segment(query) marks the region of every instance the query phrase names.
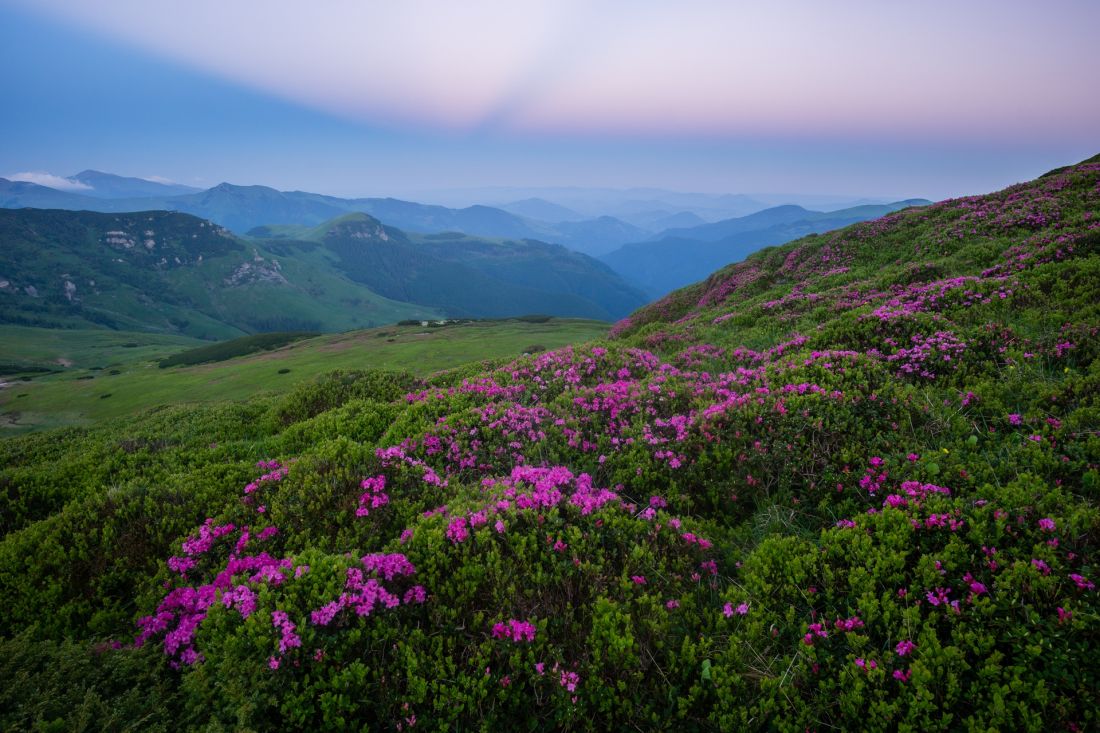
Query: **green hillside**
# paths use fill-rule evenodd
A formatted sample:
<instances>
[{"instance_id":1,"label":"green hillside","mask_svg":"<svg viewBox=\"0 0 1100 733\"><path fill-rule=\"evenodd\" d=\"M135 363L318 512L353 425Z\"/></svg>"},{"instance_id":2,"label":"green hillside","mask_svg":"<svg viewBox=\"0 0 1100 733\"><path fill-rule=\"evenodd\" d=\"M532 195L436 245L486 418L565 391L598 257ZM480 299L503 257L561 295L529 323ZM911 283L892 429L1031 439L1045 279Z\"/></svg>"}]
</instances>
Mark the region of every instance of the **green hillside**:
<instances>
[{"instance_id":1,"label":"green hillside","mask_svg":"<svg viewBox=\"0 0 1100 733\"><path fill-rule=\"evenodd\" d=\"M8 433L71 425L89 425L104 419L132 415L147 409L186 403L208 403L286 393L328 371L366 369L402 370L421 376L473 362L513 358L529 350L538 351L601 337L607 333L607 322L549 318L538 322L511 319L426 327L407 325L319 336L225 360L202 358L201 354L236 349L252 350L248 343L257 336L190 350L182 354L199 354L205 363L188 366L170 366L170 355L180 356L181 338L173 350L154 342L137 344L149 334L113 334L101 331L65 331L0 327L0 335L18 344L37 343L38 359L25 359L22 367L45 364L53 373L0 370L0 382L8 382L0 391L0 430ZM86 349L73 345L74 341L87 343Z\"/></svg>"},{"instance_id":2,"label":"green hillside","mask_svg":"<svg viewBox=\"0 0 1100 733\"><path fill-rule=\"evenodd\" d=\"M124 214L25 209L0 211L0 323L47 328L103 328L132 331L143 330L215 340L268 331L342 331L413 319L452 317L507 317L530 313L613 320L641 305L646 299L600 262L564 248L533 241L490 240L462 235L407 235L364 214L345 215L306 232L306 240L242 239L215 225L185 214L156 211Z\"/></svg>"},{"instance_id":3,"label":"green hillside","mask_svg":"<svg viewBox=\"0 0 1100 733\"><path fill-rule=\"evenodd\" d=\"M627 284L607 266L587 256L556 245L530 240L489 239L452 232L433 234L411 234L386 225L367 214L348 214L308 230L276 226L261 231L281 238L264 241L268 248L295 258L323 256L335 258L335 267L349 278L386 297L439 309L453 317L505 317L522 313L548 313L559 316L615 320L645 302L645 296ZM301 239L282 239L288 232Z\"/></svg>"},{"instance_id":4,"label":"green hillside","mask_svg":"<svg viewBox=\"0 0 1100 733\"><path fill-rule=\"evenodd\" d=\"M244 242L218 226L185 214L155 211L123 214L24 209L0 211L0 323L51 328L105 327L116 330L144 330L210 339L228 338L258 331L289 330L341 330L378 325L403 319L438 316L436 309L390 301L347 279L328 264L280 257L253 243Z\"/></svg>"},{"instance_id":5,"label":"green hillside","mask_svg":"<svg viewBox=\"0 0 1100 733\"><path fill-rule=\"evenodd\" d=\"M993 194L946 201L767 249L639 311L617 325L609 339L424 377L401 372L343 372L253 401L165 408L114 422L0 440L0 727L13 729L274 730L1080 730L1099 729L1100 619L1100 163L1083 163Z\"/></svg>"},{"instance_id":6,"label":"green hillside","mask_svg":"<svg viewBox=\"0 0 1100 733\"><path fill-rule=\"evenodd\" d=\"M102 369L119 362L154 361L185 349L201 346L207 343L190 337L144 332L113 331L102 329L54 329L0 325L0 341L3 345L0 379L73 368L84 369Z\"/></svg>"}]
</instances>

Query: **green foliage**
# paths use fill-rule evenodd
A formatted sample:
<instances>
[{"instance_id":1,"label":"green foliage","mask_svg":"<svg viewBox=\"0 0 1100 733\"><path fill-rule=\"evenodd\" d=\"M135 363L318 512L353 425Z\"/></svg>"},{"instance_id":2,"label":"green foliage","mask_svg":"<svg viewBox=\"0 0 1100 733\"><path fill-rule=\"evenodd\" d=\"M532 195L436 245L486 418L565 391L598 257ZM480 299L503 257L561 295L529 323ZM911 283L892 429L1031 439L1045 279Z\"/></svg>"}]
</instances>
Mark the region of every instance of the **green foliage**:
<instances>
[{"instance_id":1,"label":"green foliage","mask_svg":"<svg viewBox=\"0 0 1100 733\"><path fill-rule=\"evenodd\" d=\"M286 426L312 418L324 412L341 406L353 399L364 399L382 403L398 400L421 383L409 373L372 371L336 371L326 374L311 382L301 384L295 390L278 400L271 412L271 418L280 426Z\"/></svg>"},{"instance_id":2,"label":"green foliage","mask_svg":"<svg viewBox=\"0 0 1100 733\"><path fill-rule=\"evenodd\" d=\"M176 681L166 670L158 653L151 649L115 649L108 642L36 641L25 634L0 640L0 654L5 661L0 667L0 729L46 732L57 731L179 731L183 702Z\"/></svg>"},{"instance_id":3,"label":"green foliage","mask_svg":"<svg viewBox=\"0 0 1100 733\"><path fill-rule=\"evenodd\" d=\"M300 331L298 332L282 332L255 334L185 351L160 360L158 366L162 368L185 365L193 365L226 360L260 351L272 350L296 341L321 335L316 332Z\"/></svg>"}]
</instances>

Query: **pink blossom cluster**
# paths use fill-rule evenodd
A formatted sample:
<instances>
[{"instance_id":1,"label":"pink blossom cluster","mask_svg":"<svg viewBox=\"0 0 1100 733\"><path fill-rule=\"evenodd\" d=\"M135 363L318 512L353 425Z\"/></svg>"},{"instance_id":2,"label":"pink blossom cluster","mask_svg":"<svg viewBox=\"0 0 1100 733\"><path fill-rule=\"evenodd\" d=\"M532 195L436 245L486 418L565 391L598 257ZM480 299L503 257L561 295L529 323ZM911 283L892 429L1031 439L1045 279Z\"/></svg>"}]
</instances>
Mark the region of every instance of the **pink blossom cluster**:
<instances>
[{"instance_id":1,"label":"pink blossom cluster","mask_svg":"<svg viewBox=\"0 0 1100 733\"><path fill-rule=\"evenodd\" d=\"M361 483L361 488L366 491L359 497L356 513L358 517L368 516L371 510L379 508L389 503L389 496L385 493L386 479L384 475L365 478Z\"/></svg>"},{"instance_id":2,"label":"pink blossom cluster","mask_svg":"<svg viewBox=\"0 0 1100 733\"><path fill-rule=\"evenodd\" d=\"M395 608L403 602L407 604L423 603L427 592L420 586L410 587L402 597L386 588L375 578L365 578L362 568L351 567L346 570L345 590L338 598L311 612L311 623L320 626L329 626L344 609L351 608L358 617L370 616L379 606L389 609ZM371 555L363 558L362 563L369 572L377 572L384 576L388 573L391 578L397 575L411 575L416 571L403 555Z\"/></svg>"},{"instance_id":3,"label":"pink blossom cluster","mask_svg":"<svg viewBox=\"0 0 1100 733\"><path fill-rule=\"evenodd\" d=\"M893 352L884 356L885 361L898 364L898 376L917 376L928 379L935 379L937 375L954 368L956 362L966 349L967 344L950 331L938 331L931 335L914 334L910 340L912 345L908 347L900 347L891 339L886 340L886 344L894 348Z\"/></svg>"},{"instance_id":4,"label":"pink blossom cluster","mask_svg":"<svg viewBox=\"0 0 1100 733\"><path fill-rule=\"evenodd\" d=\"M509 639L514 642L533 642L537 631L535 625L527 621L523 620L509 619L508 621L495 623L492 629L492 637L498 639Z\"/></svg>"}]
</instances>

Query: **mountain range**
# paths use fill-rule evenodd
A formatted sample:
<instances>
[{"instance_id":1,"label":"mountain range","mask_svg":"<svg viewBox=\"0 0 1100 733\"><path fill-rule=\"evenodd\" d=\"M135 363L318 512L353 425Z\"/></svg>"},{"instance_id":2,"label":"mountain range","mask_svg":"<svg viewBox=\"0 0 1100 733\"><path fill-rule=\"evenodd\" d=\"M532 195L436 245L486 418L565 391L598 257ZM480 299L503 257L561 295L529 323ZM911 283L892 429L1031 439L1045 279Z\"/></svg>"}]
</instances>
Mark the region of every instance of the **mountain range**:
<instances>
[{"instance_id":1,"label":"mountain range","mask_svg":"<svg viewBox=\"0 0 1100 733\"><path fill-rule=\"evenodd\" d=\"M644 239L654 234L654 229L644 229L607 216L559 223L541 221L490 206L476 205L456 209L389 198L365 198L347 199L300 191L283 192L266 186L244 186L222 183L207 190L179 193L178 187L88 171L69 180L90 181L93 187L81 192L63 191L33 183L0 178L0 208L48 208L116 213L153 210L179 211L201 217L242 235L257 226L288 224L313 226L351 212L365 213L409 232L432 233L451 230L477 236L535 239L559 244L592 255L608 252L625 243Z\"/></svg>"},{"instance_id":2,"label":"mountain range","mask_svg":"<svg viewBox=\"0 0 1100 733\"><path fill-rule=\"evenodd\" d=\"M592 258L559 245L532 240L493 239L452 232L417 234L386 225L368 214L351 213L304 232L301 228L283 227L275 238L257 240L271 251L297 258L320 247L326 255L336 257L335 267L345 276L388 298L435 307L450 315L497 317L529 313L609 319L625 314L646 301L646 297L605 265ZM268 232L263 228L253 231L253 235Z\"/></svg>"},{"instance_id":3,"label":"mountain range","mask_svg":"<svg viewBox=\"0 0 1100 733\"><path fill-rule=\"evenodd\" d=\"M297 239L244 239L211 222L180 212L156 211L116 214L81 211L23 209L0 212L0 323L53 327L97 327L177 333L204 338L227 338L253 332L281 330L343 331L409 319L432 319L446 316L497 317L536 313L612 320L643 304L646 298L602 263L561 246L528 240L493 240L458 234L410 235L364 214L345 215L305 232Z\"/></svg>"},{"instance_id":4,"label":"mountain range","mask_svg":"<svg viewBox=\"0 0 1100 733\"><path fill-rule=\"evenodd\" d=\"M81 191L89 196L107 199L182 195L199 192L201 189L172 182L156 181L142 178L121 176L89 169L69 177L69 180L82 185Z\"/></svg>"},{"instance_id":5,"label":"mountain range","mask_svg":"<svg viewBox=\"0 0 1100 733\"><path fill-rule=\"evenodd\" d=\"M713 271L729 263L740 261L750 254L765 247L782 244L806 235L828 231L882 216L901 209L931 203L923 199L911 199L880 205L865 205L829 212L812 211L796 205L777 206L745 216L692 227L671 229L648 241L628 244L599 258L629 281L644 289L650 296L659 297L673 290L704 278Z\"/></svg>"},{"instance_id":6,"label":"mountain range","mask_svg":"<svg viewBox=\"0 0 1100 733\"><path fill-rule=\"evenodd\" d=\"M205 190L88 170L67 179L83 187L78 191L64 191L28 182L0 179L0 208L30 207L117 213L152 210L177 211L195 215L240 234L262 239L300 238L312 228L354 212L368 215L409 235L449 233L485 238L554 243L600 259L634 287L654 298L701 278L718 267L740 260L759 249L877 217L907 206L929 203L922 199L860 205L833 211L812 210L791 203L764 209L762 201L741 195L681 194L653 189L608 190L596 189L550 189L556 200L534 196L495 206L476 204L455 208L391 198L342 198L301 191L282 191L259 185L242 186L224 183ZM440 296L440 300L464 313L483 311L470 302ZM600 308L601 317L619 313L619 304ZM748 211L742 215L713 220L719 212ZM432 242L418 242L419 257ZM561 304L567 310L576 310L575 305ZM504 306L491 306L494 313Z\"/></svg>"},{"instance_id":7,"label":"mountain range","mask_svg":"<svg viewBox=\"0 0 1100 733\"><path fill-rule=\"evenodd\" d=\"M203 190L186 186L89 170L67 177L79 190L60 190L29 182L0 179L0 208L55 208L109 212L171 210L194 214L241 234L257 226L285 224L312 226L349 212L363 212L409 232L430 233L456 231L479 236L540 239L596 256L606 254L622 245L667 236L679 236L679 232L667 232L755 214L775 204L798 202L825 211L867 203L839 197L712 194L683 193L656 189L605 189L579 188L513 189L540 195L502 201L500 197L512 189L481 189L458 198L442 194L444 200L463 202L457 206L422 203L389 197L344 198L300 191L280 191L266 186L222 184ZM475 193L485 197L479 201L471 198Z\"/></svg>"}]
</instances>

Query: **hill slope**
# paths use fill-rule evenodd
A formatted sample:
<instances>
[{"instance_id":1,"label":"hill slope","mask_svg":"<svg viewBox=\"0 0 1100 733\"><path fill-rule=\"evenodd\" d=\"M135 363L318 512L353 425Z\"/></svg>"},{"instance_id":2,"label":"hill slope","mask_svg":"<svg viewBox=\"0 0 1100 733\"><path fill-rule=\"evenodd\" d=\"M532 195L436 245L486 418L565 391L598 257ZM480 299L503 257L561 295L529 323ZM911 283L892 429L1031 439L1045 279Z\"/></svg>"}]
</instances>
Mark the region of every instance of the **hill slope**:
<instances>
[{"instance_id":1,"label":"hill slope","mask_svg":"<svg viewBox=\"0 0 1100 733\"><path fill-rule=\"evenodd\" d=\"M558 246L531 240L492 240L453 233L418 235L387 226L371 216L362 213L346 215L309 230L296 232L303 240L275 240L268 245L284 252L307 251L318 244L337 259L335 266L348 277L391 299L417 303L436 308L456 317L498 317L529 313L538 313L609 320L625 314L645 302L645 297L599 261Z\"/></svg>"},{"instance_id":2,"label":"hill slope","mask_svg":"<svg viewBox=\"0 0 1100 733\"><path fill-rule=\"evenodd\" d=\"M489 240L461 235L407 235L364 214L345 215L312 230L294 229L307 241L280 239L243 241L221 228L185 214L162 212L118 214L25 209L0 211L0 322L45 327L89 327L176 332L202 338L224 338L257 331L286 330L332 331L445 315L461 317L505 317L530 313L614 320L642 304L645 298L603 264L562 247L533 241Z\"/></svg>"},{"instance_id":3,"label":"hill slope","mask_svg":"<svg viewBox=\"0 0 1100 733\"><path fill-rule=\"evenodd\" d=\"M606 335L607 322L548 318L530 318L429 325L391 325L384 328L322 335L231 358L226 355L241 351L242 342L294 334L279 334L250 337L187 349L203 343L156 334L95 331L63 331L0 326L0 339L5 340L5 363L0 367L0 413L1 434L63 426L86 425L155 408L188 403L212 403L253 398L263 394L286 394L317 376L338 369L401 369L420 376L472 362L515 358L526 351L539 351ZM221 360L195 364L190 357L200 351L221 353ZM187 365L159 369L174 356Z\"/></svg>"},{"instance_id":4,"label":"hill slope","mask_svg":"<svg viewBox=\"0 0 1100 733\"><path fill-rule=\"evenodd\" d=\"M3 441L4 537L0 544L0 714L4 727L75 726L92 703L106 722L164 729L372 727L545 730L1092 730L1100 724L1092 699L1100 681L1097 551L1100 547L1100 164L1084 164L995 194L942 202L761 252L639 312L617 326L615 341L556 350L490 370L474 367L424 380L393 373L340 374L274 401L164 411L112 426Z\"/></svg>"},{"instance_id":5,"label":"hill slope","mask_svg":"<svg viewBox=\"0 0 1100 733\"><path fill-rule=\"evenodd\" d=\"M208 338L225 338L265 330L338 330L437 315L435 309L391 301L348 279L326 263L277 256L254 243L245 243L218 226L185 214L156 211L122 214L25 209L0 211L0 322L20 325L73 328L95 326L127 330L150 330Z\"/></svg>"}]
</instances>

